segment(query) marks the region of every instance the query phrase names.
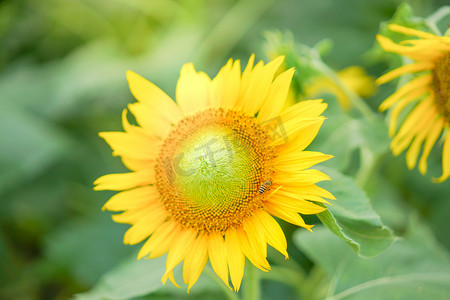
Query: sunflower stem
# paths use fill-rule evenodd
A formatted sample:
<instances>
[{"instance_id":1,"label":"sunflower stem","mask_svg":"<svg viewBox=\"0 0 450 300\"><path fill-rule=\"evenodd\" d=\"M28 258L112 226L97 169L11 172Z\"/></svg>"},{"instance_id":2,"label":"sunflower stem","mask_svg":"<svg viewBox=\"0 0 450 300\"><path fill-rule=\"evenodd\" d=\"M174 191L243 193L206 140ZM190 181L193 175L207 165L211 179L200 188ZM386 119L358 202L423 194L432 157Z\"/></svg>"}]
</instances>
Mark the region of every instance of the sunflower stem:
<instances>
[{"instance_id":1,"label":"sunflower stem","mask_svg":"<svg viewBox=\"0 0 450 300\"><path fill-rule=\"evenodd\" d=\"M320 58L317 53L311 53L313 66L320 72L324 75L331 79L342 91L348 98L352 104L367 120L372 121L376 121L376 115L373 111L362 98L361 98L354 92L343 83L334 70L327 66Z\"/></svg>"},{"instance_id":2,"label":"sunflower stem","mask_svg":"<svg viewBox=\"0 0 450 300\"><path fill-rule=\"evenodd\" d=\"M260 298L260 277L256 269L253 265L248 264L248 265L245 276L245 288L243 291L243 299L246 300L259 300Z\"/></svg>"},{"instance_id":3,"label":"sunflower stem","mask_svg":"<svg viewBox=\"0 0 450 300\"><path fill-rule=\"evenodd\" d=\"M206 266L204 270L205 274L211 279L215 282L217 283L217 284L222 290L226 296L228 300L239 300L239 299L236 293L231 290L215 273L210 267Z\"/></svg>"},{"instance_id":4,"label":"sunflower stem","mask_svg":"<svg viewBox=\"0 0 450 300\"><path fill-rule=\"evenodd\" d=\"M450 6L443 6L434 13L427 18L425 20L426 25L437 35L442 35L437 25L438 22L447 16L450 15Z\"/></svg>"}]
</instances>

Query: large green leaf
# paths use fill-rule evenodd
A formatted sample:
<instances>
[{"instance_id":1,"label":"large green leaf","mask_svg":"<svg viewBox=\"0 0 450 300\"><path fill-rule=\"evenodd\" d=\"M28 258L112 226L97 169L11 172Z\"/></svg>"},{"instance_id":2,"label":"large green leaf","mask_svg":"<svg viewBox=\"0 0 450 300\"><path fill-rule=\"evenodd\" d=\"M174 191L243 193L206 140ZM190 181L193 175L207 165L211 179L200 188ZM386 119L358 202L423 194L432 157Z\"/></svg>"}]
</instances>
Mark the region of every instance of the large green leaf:
<instances>
[{"instance_id":1,"label":"large green leaf","mask_svg":"<svg viewBox=\"0 0 450 300\"><path fill-rule=\"evenodd\" d=\"M95 286L88 292L76 295L76 300L100 300L104 299L115 300L129 299L155 293L157 292L161 295L169 294L178 299L186 297L186 287L182 285L182 288L178 289L172 283L168 281L166 285L162 285L161 278L165 272L166 260L166 256L148 260L146 259L137 260L136 253L123 261L116 267L103 275ZM221 299L220 289L211 279L206 276L202 275L190 292L194 299L199 297L199 295L216 294L216 299ZM174 271L174 275L178 283L181 284L181 266L177 266ZM216 276L208 265L204 270L213 276Z\"/></svg>"},{"instance_id":2,"label":"large green leaf","mask_svg":"<svg viewBox=\"0 0 450 300\"><path fill-rule=\"evenodd\" d=\"M377 255L388 247L395 239L391 229L385 226L382 222L378 214L373 210L365 193L358 186L353 179L340 173L335 170L326 168L320 168L333 179L331 181L323 183L322 186L333 194L337 199L337 201L333 201L326 211L318 214L319 219L336 235L347 242L359 255L367 257Z\"/></svg>"},{"instance_id":3,"label":"large green leaf","mask_svg":"<svg viewBox=\"0 0 450 300\"><path fill-rule=\"evenodd\" d=\"M362 258L356 255L341 241L324 228L317 228L313 235L298 231L294 235L294 243L313 261L325 270L330 280L327 300L374 299L406 299L411 300L418 299L450 299L450 259L435 242L430 231L415 224L411 229L404 240L399 240L383 253L373 258Z\"/></svg>"},{"instance_id":4,"label":"large green leaf","mask_svg":"<svg viewBox=\"0 0 450 300\"><path fill-rule=\"evenodd\" d=\"M76 295L76 300L113 299L127 299L148 294L162 288L161 277L165 270L165 257L149 260L137 260L135 254L133 256L127 259L114 269L103 276L95 287L90 291L86 293Z\"/></svg>"}]
</instances>

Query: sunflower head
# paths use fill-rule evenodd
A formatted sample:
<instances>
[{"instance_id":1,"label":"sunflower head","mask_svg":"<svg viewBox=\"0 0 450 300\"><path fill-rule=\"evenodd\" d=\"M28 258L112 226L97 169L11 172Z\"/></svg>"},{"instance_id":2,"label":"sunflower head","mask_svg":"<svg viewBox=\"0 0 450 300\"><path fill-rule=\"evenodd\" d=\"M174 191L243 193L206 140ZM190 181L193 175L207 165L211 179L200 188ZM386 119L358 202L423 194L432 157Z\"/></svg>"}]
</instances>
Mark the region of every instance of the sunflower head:
<instances>
[{"instance_id":1,"label":"sunflower head","mask_svg":"<svg viewBox=\"0 0 450 300\"><path fill-rule=\"evenodd\" d=\"M321 114L327 106L320 100L304 101L282 111L294 70L290 69L275 77L276 72L284 58L280 57L265 65L261 61L254 66L254 55L241 75L240 61L229 61L212 80L204 73L196 71L191 63L182 68L176 91L176 103L157 87L129 70L127 75L131 91L138 101L128 106L139 124L134 126L128 122L126 109L123 115L124 132L101 132L102 136L132 172L121 174L108 174L97 179L95 189L120 191L105 204L104 209L123 212L112 216L115 221L132 225L123 238L126 244L135 244L146 240L137 257L154 258L168 253L166 268L162 281L169 279L177 285L172 270L183 261L183 278L189 290L198 279L208 259L216 273L228 286L230 277L234 290L239 291L246 258L257 267L265 271L271 269L267 259L267 243L288 257L286 239L275 217L308 229L313 226L305 224L300 214L316 214L326 208L313 202L329 203L324 198L335 199L330 193L315 184L320 181L330 179L325 174L310 167L331 157L322 153L304 150L314 138L324 120Z\"/></svg>"},{"instance_id":2,"label":"sunflower head","mask_svg":"<svg viewBox=\"0 0 450 300\"><path fill-rule=\"evenodd\" d=\"M433 34L404 27L392 23L388 28L393 31L418 38L406 40L398 44L383 36L377 36L378 41L384 50L409 57L414 62L398 68L380 77L376 82L384 83L405 74L413 74L413 79L401 87L380 105L381 111L391 108L391 120L389 130L390 134L393 138L391 145L392 152L397 155L407 149L406 157L407 165L411 170L416 165L418 157L422 150L422 155L419 162L419 171L425 175L427 168L427 159L434 145L441 135L444 142L442 153L442 175L435 181L442 182L450 176L450 139L448 135L450 124L450 37L437 36ZM397 123L400 113L410 106L413 107L397 132Z\"/></svg>"}]
</instances>

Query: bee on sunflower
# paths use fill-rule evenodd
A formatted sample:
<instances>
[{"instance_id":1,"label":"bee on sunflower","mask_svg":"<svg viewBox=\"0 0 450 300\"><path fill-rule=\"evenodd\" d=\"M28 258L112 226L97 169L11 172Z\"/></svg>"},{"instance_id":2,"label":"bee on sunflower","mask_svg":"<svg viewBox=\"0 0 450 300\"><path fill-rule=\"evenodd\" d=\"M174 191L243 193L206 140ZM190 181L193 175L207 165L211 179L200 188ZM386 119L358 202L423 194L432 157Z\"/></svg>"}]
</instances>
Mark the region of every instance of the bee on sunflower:
<instances>
[{"instance_id":1,"label":"bee on sunflower","mask_svg":"<svg viewBox=\"0 0 450 300\"><path fill-rule=\"evenodd\" d=\"M440 36L390 23L388 27L392 31L418 38L407 40L397 43L381 35L377 36L378 42L385 51L396 53L410 58L413 62L393 70L377 79L377 83L382 84L405 74L415 74L414 78L400 88L383 102L379 108L382 112L392 107L390 118L389 134L393 137L390 148L395 156L407 149L406 158L408 169L414 168L417 162L420 151L423 148L418 167L421 173L425 174L427 170L427 157L440 136L443 142L442 159L442 175L435 181L443 183L450 175L450 138L448 134L450 123L450 37ZM397 124L399 115L409 105L415 106L402 123L397 132Z\"/></svg>"},{"instance_id":2,"label":"bee on sunflower","mask_svg":"<svg viewBox=\"0 0 450 300\"><path fill-rule=\"evenodd\" d=\"M115 222L132 224L124 237L124 244L136 244L145 240L137 258L154 258L167 254L166 271L162 278L163 284L169 279L177 286L172 270L183 261L183 279L189 289L196 283L208 260L216 274L229 286L229 277L235 291L240 289L246 258L259 269L268 271L270 267L267 257L267 243L288 258L286 238L275 217L310 230L312 226L306 224L300 214L318 214L327 208L315 203L328 203L326 199L335 199L328 191L317 186L317 182L330 179L327 175L310 167L332 157L321 153L305 150L317 134L325 118L321 115L327 106L320 100L303 101L282 111L294 71L290 69L273 78L284 57L279 57L267 64L260 62L255 65L253 54L242 74L239 61L230 60L212 80L204 72L197 72L191 63L183 65L176 89L176 103L157 87L142 77L128 70L127 77L131 92L138 101L128 106L140 126L129 124L126 108L122 116L124 132L104 132L100 133L131 172L105 175L96 180L94 189L120 191L104 205L104 209L123 212L112 216Z\"/></svg>"}]
</instances>

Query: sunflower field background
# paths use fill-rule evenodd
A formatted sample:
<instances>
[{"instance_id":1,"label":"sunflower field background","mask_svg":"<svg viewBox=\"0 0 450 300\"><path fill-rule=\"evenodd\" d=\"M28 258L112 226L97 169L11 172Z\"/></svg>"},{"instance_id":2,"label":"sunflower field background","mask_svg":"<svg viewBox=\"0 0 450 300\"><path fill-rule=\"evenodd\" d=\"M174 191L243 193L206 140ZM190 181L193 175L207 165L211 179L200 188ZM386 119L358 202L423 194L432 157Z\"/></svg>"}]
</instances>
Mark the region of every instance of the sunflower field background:
<instances>
[{"instance_id":1,"label":"sunflower field background","mask_svg":"<svg viewBox=\"0 0 450 300\"><path fill-rule=\"evenodd\" d=\"M402 37L385 29L389 22L425 31L430 24L444 33L450 24L450 8L445 0L412 0L405 3L391 0L323 0L221 0L217 1L159 0L69 0L0 0L0 299L256 299L450 299L450 180L435 184L432 179L440 176L442 171L442 147L435 147L429 156L427 174L423 177L417 169L407 170L404 153L394 157L389 149L388 114L377 111L379 104L396 90L396 83L377 86L374 79L403 64L401 56L384 52L374 39L378 32L398 41ZM323 98L328 105L325 123L310 148L335 157L317 166L333 179L320 184L337 198L327 210L317 216L304 216L308 224L315 224L312 232L280 221L288 241L289 260L269 249L268 257L273 269L266 273L254 269L259 285L254 292L244 279L240 293L229 291L208 266L189 294L169 283L163 286L160 280L165 268L165 258L136 261L138 247L123 245L123 235L129 226L112 222L110 213L102 212L101 207L114 193L93 191L93 180L108 172L126 172L119 159L111 156L110 149L98 135L100 131L121 130L120 114L123 108L133 100L125 78L126 69L143 75L173 97L180 68L185 62L193 62L197 69L214 76L230 57L245 62L252 53L266 61L285 54L284 68L296 67L289 100L293 104L304 99Z\"/></svg>"}]
</instances>

